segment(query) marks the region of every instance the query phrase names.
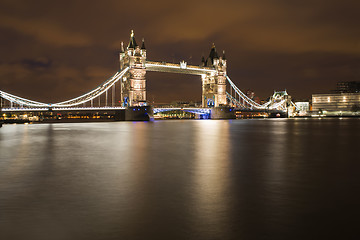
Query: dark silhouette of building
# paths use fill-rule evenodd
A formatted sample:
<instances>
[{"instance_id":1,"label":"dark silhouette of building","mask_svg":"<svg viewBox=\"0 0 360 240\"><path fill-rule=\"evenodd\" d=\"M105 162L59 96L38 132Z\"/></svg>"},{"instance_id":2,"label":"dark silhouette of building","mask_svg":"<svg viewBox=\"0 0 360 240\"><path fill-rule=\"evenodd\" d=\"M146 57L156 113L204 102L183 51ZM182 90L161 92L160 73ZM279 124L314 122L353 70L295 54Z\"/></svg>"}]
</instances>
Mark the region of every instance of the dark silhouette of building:
<instances>
[{"instance_id":1,"label":"dark silhouette of building","mask_svg":"<svg viewBox=\"0 0 360 240\"><path fill-rule=\"evenodd\" d=\"M360 91L360 81L348 81L346 82L339 82L338 81L336 90L333 91L336 93L359 93Z\"/></svg>"}]
</instances>

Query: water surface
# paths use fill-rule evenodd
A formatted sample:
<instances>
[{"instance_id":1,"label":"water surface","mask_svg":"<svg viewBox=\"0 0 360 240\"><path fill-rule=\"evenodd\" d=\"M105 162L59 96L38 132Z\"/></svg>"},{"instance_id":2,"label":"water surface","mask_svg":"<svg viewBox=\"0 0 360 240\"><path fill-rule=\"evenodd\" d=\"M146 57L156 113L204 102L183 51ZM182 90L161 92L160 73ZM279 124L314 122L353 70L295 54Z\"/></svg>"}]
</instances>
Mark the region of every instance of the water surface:
<instances>
[{"instance_id":1,"label":"water surface","mask_svg":"<svg viewBox=\"0 0 360 240\"><path fill-rule=\"evenodd\" d=\"M85 123L67 124L5 125L0 130L0 239L180 239L358 239L360 147L360 121L356 119L261 119L255 120L181 120L146 122Z\"/></svg>"}]
</instances>

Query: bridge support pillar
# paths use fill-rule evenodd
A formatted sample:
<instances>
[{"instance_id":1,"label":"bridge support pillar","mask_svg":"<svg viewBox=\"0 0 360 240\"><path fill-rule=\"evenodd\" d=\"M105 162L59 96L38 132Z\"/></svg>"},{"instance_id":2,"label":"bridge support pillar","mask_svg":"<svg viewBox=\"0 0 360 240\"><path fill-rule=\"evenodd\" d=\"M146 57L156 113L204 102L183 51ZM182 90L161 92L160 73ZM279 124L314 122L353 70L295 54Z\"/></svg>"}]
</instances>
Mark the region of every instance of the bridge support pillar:
<instances>
[{"instance_id":1,"label":"bridge support pillar","mask_svg":"<svg viewBox=\"0 0 360 240\"><path fill-rule=\"evenodd\" d=\"M221 106L223 107L216 107L211 109L211 119L235 119L236 117L235 113L234 108L226 106Z\"/></svg>"},{"instance_id":2,"label":"bridge support pillar","mask_svg":"<svg viewBox=\"0 0 360 240\"><path fill-rule=\"evenodd\" d=\"M153 107L151 106L138 106L136 107L129 107L125 109L125 120L128 121L149 121L153 119Z\"/></svg>"}]
</instances>

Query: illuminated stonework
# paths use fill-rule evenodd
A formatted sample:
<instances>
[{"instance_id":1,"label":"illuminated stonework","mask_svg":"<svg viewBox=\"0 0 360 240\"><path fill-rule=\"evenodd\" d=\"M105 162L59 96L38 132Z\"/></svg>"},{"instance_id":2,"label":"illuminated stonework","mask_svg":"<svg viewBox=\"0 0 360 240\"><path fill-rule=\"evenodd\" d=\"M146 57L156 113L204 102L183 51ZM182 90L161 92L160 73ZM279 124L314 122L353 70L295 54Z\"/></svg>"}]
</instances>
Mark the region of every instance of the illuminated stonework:
<instances>
[{"instance_id":1,"label":"illuminated stonework","mask_svg":"<svg viewBox=\"0 0 360 240\"><path fill-rule=\"evenodd\" d=\"M210 52L209 56L206 61L203 58L203 66L208 67L215 68L216 72L215 73L209 73L202 76L202 107L216 107L223 106L227 105L226 94L226 61L225 54L221 57L218 56L214 43Z\"/></svg>"},{"instance_id":2,"label":"illuminated stonework","mask_svg":"<svg viewBox=\"0 0 360 240\"><path fill-rule=\"evenodd\" d=\"M121 81L121 102L122 106L140 106L146 104L146 71L150 70L156 71L156 64L150 62L146 63L146 50L143 40L141 48L137 44L132 30L129 43L125 51L123 44L121 46L120 59L120 70L122 70L129 66L129 71L124 76ZM171 71L198 74L197 72L202 72L202 107L217 107L227 105L226 90L226 63L225 54L219 58L214 44L211 49L210 54L207 60L203 60L202 67L188 66L186 62L182 61L179 65L163 64L160 71L165 71L164 68L168 67L167 71Z\"/></svg>"},{"instance_id":3,"label":"illuminated stonework","mask_svg":"<svg viewBox=\"0 0 360 240\"><path fill-rule=\"evenodd\" d=\"M146 70L145 66L146 60L146 51L144 41L143 39L142 46L137 45L134 35L132 30L129 43L125 51L124 50L123 43L121 46L120 59L120 70L121 70L129 66L129 70L126 74L122 79L121 84L121 100L122 106L139 106L146 105Z\"/></svg>"}]
</instances>

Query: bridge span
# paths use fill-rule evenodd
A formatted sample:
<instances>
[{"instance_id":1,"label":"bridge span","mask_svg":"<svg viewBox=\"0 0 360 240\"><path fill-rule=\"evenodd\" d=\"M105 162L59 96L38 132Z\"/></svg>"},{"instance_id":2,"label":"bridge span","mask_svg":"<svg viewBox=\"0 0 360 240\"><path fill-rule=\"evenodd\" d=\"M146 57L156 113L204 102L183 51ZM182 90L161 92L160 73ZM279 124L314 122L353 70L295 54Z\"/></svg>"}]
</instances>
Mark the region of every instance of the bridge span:
<instances>
[{"instance_id":1,"label":"bridge span","mask_svg":"<svg viewBox=\"0 0 360 240\"><path fill-rule=\"evenodd\" d=\"M198 114L209 114L214 118L228 118L233 113L233 109L244 109L266 111L280 111L290 115L295 109L290 96L286 91L275 92L264 105L256 102L240 90L230 78L227 73L227 61L224 51L221 57L218 53L214 44L212 45L209 56L205 59L204 56L199 66L189 65L183 60L178 64L156 61L148 61L144 39L140 47L136 42L133 30L126 50L122 42L119 57L119 70L107 80L92 90L82 95L69 100L56 103L44 103L19 97L4 91L0 90L1 105L0 109L5 113L18 112L62 112L66 111L70 112L83 111L110 111L127 112L130 120L133 116L135 120L144 118L134 113L146 111L146 116L150 116L161 111L165 111L165 109L152 108L147 101L146 80L146 72L150 71L197 75L201 77L202 87L201 108L192 109L188 108L182 110L187 111L191 111Z\"/></svg>"}]
</instances>

